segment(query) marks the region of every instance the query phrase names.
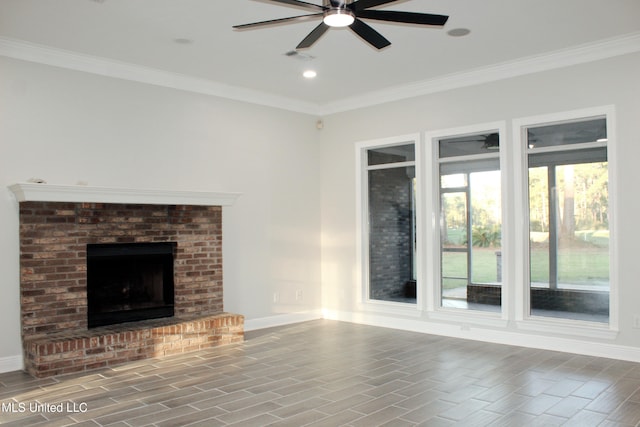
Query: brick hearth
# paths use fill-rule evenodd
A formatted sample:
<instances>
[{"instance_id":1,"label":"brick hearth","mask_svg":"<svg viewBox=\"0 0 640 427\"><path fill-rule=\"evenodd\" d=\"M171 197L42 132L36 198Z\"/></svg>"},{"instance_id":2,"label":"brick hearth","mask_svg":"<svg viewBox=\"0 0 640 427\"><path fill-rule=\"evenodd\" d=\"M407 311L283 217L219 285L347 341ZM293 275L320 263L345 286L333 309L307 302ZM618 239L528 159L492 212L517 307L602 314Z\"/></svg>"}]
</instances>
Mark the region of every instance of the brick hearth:
<instances>
[{"instance_id":1,"label":"brick hearth","mask_svg":"<svg viewBox=\"0 0 640 427\"><path fill-rule=\"evenodd\" d=\"M35 377L44 377L112 366L135 360L172 355L242 341L243 335L243 316L223 313L207 317L195 316L192 320L172 318L156 319L85 330L77 330L52 334L45 337L29 337L24 340L26 370Z\"/></svg>"},{"instance_id":2,"label":"brick hearth","mask_svg":"<svg viewBox=\"0 0 640 427\"><path fill-rule=\"evenodd\" d=\"M79 371L149 357L154 357L243 340L243 317L223 312L222 275L222 247L221 206L211 206L22 201L20 205L21 293L22 332L26 370L37 377ZM174 259L175 317L87 330L86 244L107 243L136 243L140 242L176 242L177 246Z\"/></svg>"}]
</instances>

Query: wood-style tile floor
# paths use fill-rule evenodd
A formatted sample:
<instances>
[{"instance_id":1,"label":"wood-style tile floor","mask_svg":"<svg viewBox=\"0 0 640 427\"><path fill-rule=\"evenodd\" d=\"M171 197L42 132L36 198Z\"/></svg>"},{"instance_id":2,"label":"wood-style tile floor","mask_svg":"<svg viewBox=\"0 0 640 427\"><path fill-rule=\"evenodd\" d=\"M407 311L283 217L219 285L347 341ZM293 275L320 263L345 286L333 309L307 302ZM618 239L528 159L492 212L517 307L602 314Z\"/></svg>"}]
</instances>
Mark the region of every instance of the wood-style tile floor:
<instances>
[{"instance_id":1,"label":"wood-style tile floor","mask_svg":"<svg viewBox=\"0 0 640 427\"><path fill-rule=\"evenodd\" d=\"M640 364L613 360L449 338L332 321L320 320L247 333L245 343L158 360L149 360L91 373L38 380L21 373L0 374L0 422L7 425L154 426L371 426L614 426L638 426L640 422Z\"/></svg>"}]
</instances>

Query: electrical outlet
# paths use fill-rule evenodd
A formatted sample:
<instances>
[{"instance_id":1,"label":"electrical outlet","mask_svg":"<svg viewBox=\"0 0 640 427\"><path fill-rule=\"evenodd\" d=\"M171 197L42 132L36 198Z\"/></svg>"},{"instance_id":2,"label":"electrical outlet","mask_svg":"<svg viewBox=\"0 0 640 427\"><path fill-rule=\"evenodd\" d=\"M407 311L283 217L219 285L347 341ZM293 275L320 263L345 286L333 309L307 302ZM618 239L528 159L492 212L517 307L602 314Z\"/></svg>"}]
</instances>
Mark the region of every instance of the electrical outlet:
<instances>
[{"instance_id":1,"label":"electrical outlet","mask_svg":"<svg viewBox=\"0 0 640 427\"><path fill-rule=\"evenodd\" d=\"M301 302L303 298L303 295L302 290L296 290L295 295L295 299L297 302Z\"/></svg>"},{"instance_id":2,"label":"electrical outlet","mask_svg":"<svg viewBox=\"0 0 640 427\"><path fill-rule=\"evenodd\" d=\"M634 315L633 318L633 328L640 329L640 315Z\"/></svg>"},{"instance_id":3,"label":"electrical outlet","mask_svg":"<svg viewBox=\"0 0 640 427\"><path fill-rule=\"evenodd\" d=\"M278 292L274 292L273 295L273 301L274 303L278 303L280 300L280 296Z\"/></svg>"}]
</instances>

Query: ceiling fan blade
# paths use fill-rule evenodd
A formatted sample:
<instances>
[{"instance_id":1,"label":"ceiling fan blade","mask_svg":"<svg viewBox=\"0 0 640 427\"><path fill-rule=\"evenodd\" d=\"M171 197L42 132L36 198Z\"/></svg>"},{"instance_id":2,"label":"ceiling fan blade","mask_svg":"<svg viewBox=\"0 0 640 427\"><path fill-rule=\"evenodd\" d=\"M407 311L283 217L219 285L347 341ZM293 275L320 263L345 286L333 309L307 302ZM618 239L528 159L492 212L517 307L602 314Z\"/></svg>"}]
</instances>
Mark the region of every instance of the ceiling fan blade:
<instances>
[{"instance_id":1,"label":"ceiling fan blade","mask_svg":"<svg viewBox=\"0 0 640 427\"><path fill-rule=\"evenodd\" d=\"M370 44L378 49L381 49L385 47L390 45L391 43L379 33L371 27L360 20L356 18L349 28L355 32L359 36L364 40Z\"/></svg>"},{"instance_id":2,"label":"ceiling fan blade","mask_svg":"<svg viewBox=\"0 0 640 427\"><path fill-rule=\"evenodd\" d=\"M404 23L427 25L442 26L446 23L449 17L445 15L441 15L421 13L394 11L378 10L365 10L357 12L357 16L361 18Z\"/></svg>"},{"instance_id":3,"label":"ceiling fan blade","mask_svg":"<svg viewBox=\"0 0 640 427\"><path fill-rule=\"evenodd\" d=\"M394 2L398 0L358 0L348 5L348 7L356 12L359 12L365 9Z\"/></svg>"},{"instance_id":4,"label":"ceiling fan blade","mask_svg":"<svg viewBox=\"0 0 640 427\"><path fill-rule=\"evenodd\" d=\"M296 49L303 49L311 47L330 27L323 22L321 22L318 26L301 41L296 47Z\"/></svg>"},{"instance_id":5,"label":"ceiling fan blade","mask_svg":"<svg viewBox=\"0 0 640 427\"><path fill-rule=\"evenodd\" d=\"M252 23L232 26L235 29L247 29L278 24L287 23L300 22L318 18L324 15L321 13L317 13L315 14L311 14L278 19L271 20Z\"/></svg>"},{"instance_id":6,"label":"ceiling fan blade","mask_svg":"<svg viewBox=\"0 0 640 427\"><path fill-rule=\"evenodd\" d=\"M297 7L301 7L306 9L310 9L324 11L325 7L318 5L302 1L296 0L267 0L269 1Z\"/></svg>"}]
</instances>

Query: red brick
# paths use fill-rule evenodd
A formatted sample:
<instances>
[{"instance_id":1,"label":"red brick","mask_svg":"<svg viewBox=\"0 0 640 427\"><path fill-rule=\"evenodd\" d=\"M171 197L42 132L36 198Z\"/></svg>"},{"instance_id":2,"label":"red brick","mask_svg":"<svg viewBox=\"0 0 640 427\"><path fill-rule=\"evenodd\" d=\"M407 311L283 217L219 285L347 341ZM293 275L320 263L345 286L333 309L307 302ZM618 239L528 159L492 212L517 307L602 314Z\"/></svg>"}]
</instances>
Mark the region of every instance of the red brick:
<instances>
[{"instance_id":1,"label":"red brick","mask_svg":"<svg viewBox=\"0 0 640 427\"><path fill-rule=\"evenodd\" d=\"M178 317L193 313L210 314L222 313L221 207L213 207L88 203L21 202L20 206L21 270L21 291L23 334L27 358L35 358L39 352L47 353L52 347L34 345L32 339L45 339L68 330L68 340L58 341L55 352L77 358L79 351L87 349L101 357L119 350L117 361L143 358L156 351L154 337L159 334L150 330L129 331L104 337L102 342L97 342L86 328L86 244L93 243L167 241L177 241L175 264L176 319L171 320L177 325L161 328L161 334L172 342L186 339L170 336L184 333ZM44 363L35 367L28 363L29 372L52 374L88 369L92 366L104 366L104 362L88 359L82 367L64 365L54 366ZM226 342L230 339L212 339L207 332L199 331L212 323L207 321L188 324L191 330L196 330L196 342L187 342L181 346L190 349L202 346L202 342Z\"/></svg>"}]
</instances>

